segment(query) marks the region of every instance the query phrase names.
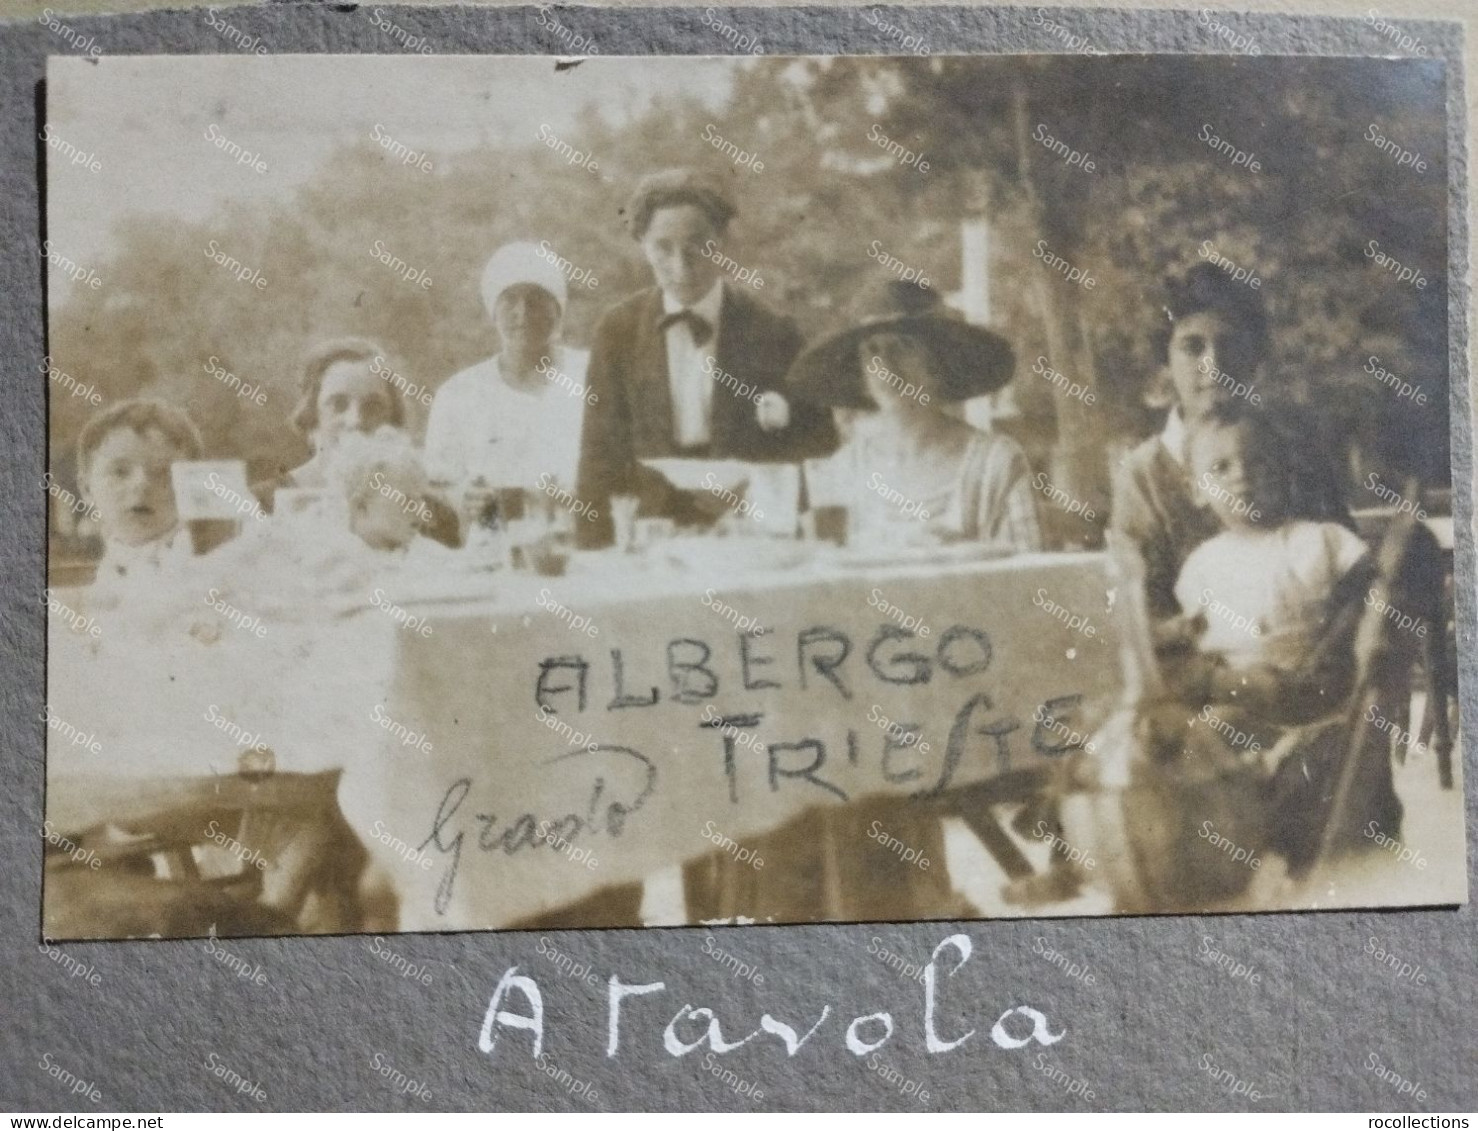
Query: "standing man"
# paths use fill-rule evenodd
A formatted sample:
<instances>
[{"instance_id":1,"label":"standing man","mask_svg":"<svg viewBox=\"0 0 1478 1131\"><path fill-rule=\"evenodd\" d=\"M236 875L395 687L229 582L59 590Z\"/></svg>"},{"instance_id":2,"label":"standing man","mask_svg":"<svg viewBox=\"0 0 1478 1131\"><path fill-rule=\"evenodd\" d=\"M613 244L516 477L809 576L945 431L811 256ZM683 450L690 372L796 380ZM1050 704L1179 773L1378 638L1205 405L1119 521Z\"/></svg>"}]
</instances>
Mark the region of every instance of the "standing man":
<instances>
[{"instance_id":1,"label":"standing man","mask_svg":"<svg viewBox=\"0 0 1478 1131\"><path fill-rule=\"evenodd\" d=\"M644 514L671 517L680 523L705 522L706 510L639 461L644 458L677 456L781 462L828 454L837 446L834 428L825 409L799 403L792 405L781 393L787 371L802 347L802 337L792 320L769 310L744 287L725 283L723 238L736 209L716 182L688 168L650 174L640 182L627 211L629 227L652 270L656 285L627 298L605 313L595 331L588 373L592 396L585 420L576 495L599 515L595 521L578 523L581 545L593 548L612 543L611 495L639 495ZM611 886L574 905L523 926L572 927L641 925L642 883ZM690 922L716 913L723 868L707 857L684 867L683 884Z\"/></svg>"},{"instance_id":2,"label":"standing man","mask_svg":"<svg viewBox=\"0 0 1478 1131\"><path fill-rule=\"evenodd\" d=\"M736 209L717 183L692 169L672 169L644 177L628 208L629 226L652 270L656 284L608 310L595 331L588 380L596 401L588 408L576 494L598 513L597 521L579 524L587 546L611 543L610 497L616 493L641 496L643 513L676 518L679 523L701 520L703 512L655 472L639 465L642 458L679 456L756 461L794 461L832 451L836 437L826 412L813 406L789 403L781 394L785 373L803 344L792 320L769 310L745 288L724 281L723 238Z\"/></svg>"}]
</instances>

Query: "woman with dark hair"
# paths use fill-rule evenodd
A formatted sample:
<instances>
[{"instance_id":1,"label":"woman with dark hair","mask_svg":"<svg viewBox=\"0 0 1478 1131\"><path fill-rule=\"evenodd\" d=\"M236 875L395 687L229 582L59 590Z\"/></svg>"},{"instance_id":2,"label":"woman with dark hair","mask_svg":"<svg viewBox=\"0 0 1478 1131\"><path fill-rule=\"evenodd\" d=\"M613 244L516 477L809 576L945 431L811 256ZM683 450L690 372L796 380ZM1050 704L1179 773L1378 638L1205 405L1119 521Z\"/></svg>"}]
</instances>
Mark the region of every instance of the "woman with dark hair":
<instances>
[{"instance_id":1,"label":"woman with dark hair","mask_svg":"<svg viewBox=\"0 0 1478 1131\"><path fill-rule=\"evenodd\" d=\"M1168 285L1164 313L1169 323L1157 333L1159 349L1173 393L1172 406L1160 433L1145 440L1124 457L1114 478L1109 529L1135 546L1144 559L1146 600L1151 618L1159 620L1181 612L1174 596L1175 581L1189 552L1221 529L1215 515L1193 498L1187 474L1185 443L1190 428L1214 406L1232 401L1241 387L1256 395L1255 380L1269 349L1268 319L1256 292L1211 263L1201 263Z\"/></svg>"},{"instance_id":2,"label":"woman with dark hair","mask_svg":"<svg viewBox=\"0 0 1478 1131\"><path fill-rule=\"evenodd\" d=\"M1189 907L1237 894L1248 880L1245 870L1220 874L1199 855L1194 827L1214 809L1219 827L1238 827L1237 842L1278 852L1297 876L1314 864L1325 836L1342 848L1367 845L1358 831L1370 820L1385 829L1399 828L1402 806L1394 791L1388 754L1377 751L1343 768L1352 736L1345 706L1361 675L1357 641L1377 570L1374 558L1354 532L1322 430L1298 407L1257 388L1269 341L1267 318L1258 295L1211 264L1200 264L1169 286L1164 354L1175 400L1163 431L1128 453L1116 476L1111 528L1137 547L1144 559L1146 598L1164 685L1159 695L1135 706L1135 732L1143 754L1123 799L1123 830L1154 910ZM1343 772L1350 792L1342 814L1334 801Z\"/></svg>"},{"instance_id":3,"label":"woman with dark hair","mask_svg":"<svg viewBox=\"0 0 1478 1131\"><path fill-rule=\"evenodd\" d=\"M331 489L337 482L331 467L342 438L353 433L370 437L383 428L405 429L403 394L392 382L399 378L399 366L376 341L346 336L319 344L306 355L299 375L299 400L291 418L294 428L306 438L313 452L306 462L253 489L269 511L278 489ZM447 545L459 544L459 523L453 506L429 491L418 527L423 534Z\"/></svg>"},{"instance_id":4,"label":"woman with dark hair","mask_svg":"<svg viewBox=\"0 0 1478 1131\"><path fill-rule=\"evenodd\" d=\"M1196 501L1189 480L1185 447L1187 435L1205 415L1220 406L1235 403L1267 410L1267 418L1277 418L1283 431L1301 438L1295 455L1297 495L1293 502L1301 512L1353 528L1334 460L1319 424L1287 396L1258 386L1270 345L1268 319L1259 293L1211 263L1201 263L1167 284L1164 312L1168 323L1155 335L1172 393L1171 409L1160 433L1142 442L1123 458L1114 477L1109 530L1134 546L1145 561L1145 598L1151 620L1159 621L1182 612L1174 594L1175 581L1190 551L1221 529L1211 510Z\"/></svg>"},{"instance_id":5,"label":"woman with dark hair","mask_svg":"<svg viewBox=\"0 0 1478 1131\"><path fill-rule=\"evenodd\" d=\"M340 338L320 344L305 357L299 377L299 401L291 418L294 426L310 444L314 452L307 462L285 473L274 486L312 488L326 487L330 481L327 466L341 436L349 432L372 434L383 426L404 428L404 405L400 395L384 376L397 371L387 360L384 349L367 338Z\"/></svg>"}]
</instances>

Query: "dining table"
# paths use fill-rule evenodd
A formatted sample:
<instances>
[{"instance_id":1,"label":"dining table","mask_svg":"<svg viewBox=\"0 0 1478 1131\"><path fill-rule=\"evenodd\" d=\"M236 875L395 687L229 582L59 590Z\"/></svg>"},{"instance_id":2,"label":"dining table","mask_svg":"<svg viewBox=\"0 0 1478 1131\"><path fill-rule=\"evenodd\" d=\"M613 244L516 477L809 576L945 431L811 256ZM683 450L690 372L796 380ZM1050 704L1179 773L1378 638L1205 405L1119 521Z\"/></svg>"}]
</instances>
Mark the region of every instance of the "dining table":
<instances>
[{"instance_id":1,"label":"dining table","mask_svg":"<svg viewBox=\"0 0 1478 1131\"><path fill-rule=\"evenodd\" d=\"M261 633L165 616L143 625L103 618L101 639L82 638L52 617L47 712L67 725L47 731L48 783L57 802L95 820L128 779L237 775L245 753L267 750L275 773L339 773L339 808L398 897L400 930L430 931L505 928L719 850L730 852L803 814L894 796L924 804L949 790L1056 761L1077 750L1132 695L1149 646L1132 579L1108 551L1003 555L979 544L847 547L789 537L712 535L667 537L640 548L573 552L536 570L448 554L420 567L387 569L328 599L260 602ZM85 606L85 589L57 594Z\"/></svg>"}]
</instances>

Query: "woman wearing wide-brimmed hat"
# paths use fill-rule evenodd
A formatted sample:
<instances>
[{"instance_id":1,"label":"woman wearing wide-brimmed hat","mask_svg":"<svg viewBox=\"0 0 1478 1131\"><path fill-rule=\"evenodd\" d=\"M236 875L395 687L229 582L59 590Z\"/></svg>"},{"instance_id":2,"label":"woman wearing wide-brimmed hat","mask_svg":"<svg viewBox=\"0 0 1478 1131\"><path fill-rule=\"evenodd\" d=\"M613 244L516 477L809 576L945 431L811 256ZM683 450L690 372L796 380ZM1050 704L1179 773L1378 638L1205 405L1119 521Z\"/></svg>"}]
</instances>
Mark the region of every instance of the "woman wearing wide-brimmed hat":
<instances>
[{"instance_id":1,"label":"woman wearing wide-brimmed hat","mask_svg":"<svg viewBox=\"0 0 1478 1131\"><path fill-rule=\"evenodd\" d=\"M997 335L952 316L933 289L888 279L863 294L852 326L811 346L798 357L787 376L787 385L797 398L832 408L843 443L821 468L826 483L808 481L815 501L846 503L862 538L911 543L960 540L984 541L1017 552L1042 548L1026 454L1010 437L980 430L944 412L945 406L994 392L1010 381L1014 360L1010 345Z\"/></svg>"},{"instance_id":2,"label":"woman wearing wide-brimmed hat","mask_svg":"<svg viewBox=\"0 0 1478 1131\"><path fill-rule=\"evenodd\" d=\"M833 456L806 464L811 503L846 503L859 540L897 546L972 539L1009 551L1036 551L1042 545L1025 455L1014 439L976 429L942 410L947 406L999 389L1012 377L1012 348L999 336L951 317L933 291L891 279L862 296L854 325L811 346L792 365L785 383L793 398L832 408L843 443ZM785 867L758 871L721 852L685 868L690 920L747 916L762 921L949 918L973 913L950 884L939 808L922 809L909 798L889 796L861 800L843 809L807 813L770 834L744 842L759 859L785 861ZM881 826L935 866L927 871L868 834Z\"/></svg>"}]
</instances>

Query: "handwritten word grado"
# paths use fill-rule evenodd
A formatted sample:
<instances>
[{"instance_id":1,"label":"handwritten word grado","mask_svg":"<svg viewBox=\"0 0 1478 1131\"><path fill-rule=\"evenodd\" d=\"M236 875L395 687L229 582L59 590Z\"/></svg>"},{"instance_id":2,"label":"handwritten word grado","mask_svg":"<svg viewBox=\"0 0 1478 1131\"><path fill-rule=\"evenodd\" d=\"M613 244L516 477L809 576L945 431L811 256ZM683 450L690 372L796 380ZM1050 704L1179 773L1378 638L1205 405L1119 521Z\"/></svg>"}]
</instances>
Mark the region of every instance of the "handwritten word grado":
<instances>
[{"instance_id":1,"label":"handwritten word grado","mask_svg":"<svg viewBox=\"0 0 1478 1131\"><path fill-rule=\"evenodd\" d=\"M803 1036L790 1024L764 1012L756 1029L738 1040L727 1040L714 1008L687 1003L677 1009L662 1031L662 1047L671 1057L682 1058L706 1047L711 1054L726 1054L764 1036L776 1038L789 1057L796 1057L826 1023L833 1010L828 1004ZM543 994L536 980L508 967L498 982L487 1008L477 1042L479 1051L492 1055L503 1030L519 1030L529 1035L531 1057L542 1056L545 1031ZM966 934L954 934L939 942L924 973L923 1038L928 1054L948 1053L963 1046L977 1034L973 1028L947 1038L940 1033L939 976L954 977L969 959L974 945ZM1064 1039L1067 1030L1054 1032L1046 1015L1030 1006L1016 1005L1000 1013L988 1035L1000 1049L1017 1050L1031 1045L1050 1046ZM617 1058L621 1050L621 1027L626 999L658 994L668 989L664 981L632 984L613 974L608 980L606 1058ZM854 1017L843 1032L846 1049L859 1059L884 1046L895 1036L896 1027L892 1012L883 1010ZM509 1008L515 991L522 996L527 1012L518 1013ZM940 954L952 948L956 955Z\"/></svg>"},{"instance_id":2,"label":"handwritten word grado","mask_svg":"<svg viewBox=\"0 0 1478 1131\"><path fill-rule=\"evenodd\" d=\"M471 819L481 827L471 844L483 852L513 856L526 849L538 852L540 846L567 852L582 836L619 838L626 832L628 818L643 807L657 786L658 770L649 758L628 747L609 745L579 749L547 759L545 765L571 763L558 771L570 781L579 781L582 771L593 775L584 812L569 812L549 818L530 811L517 814L499 830L500 818L496 812L474 812ZM415 850L423 853L429 846L446 858L446 867L435 894L434 905L437 914L445 914L451 902L467 836L465 813L455 821L473 787L472 778L463 777L452 783L441 800L429 835Z\"/></svg>"}]
</instances>

